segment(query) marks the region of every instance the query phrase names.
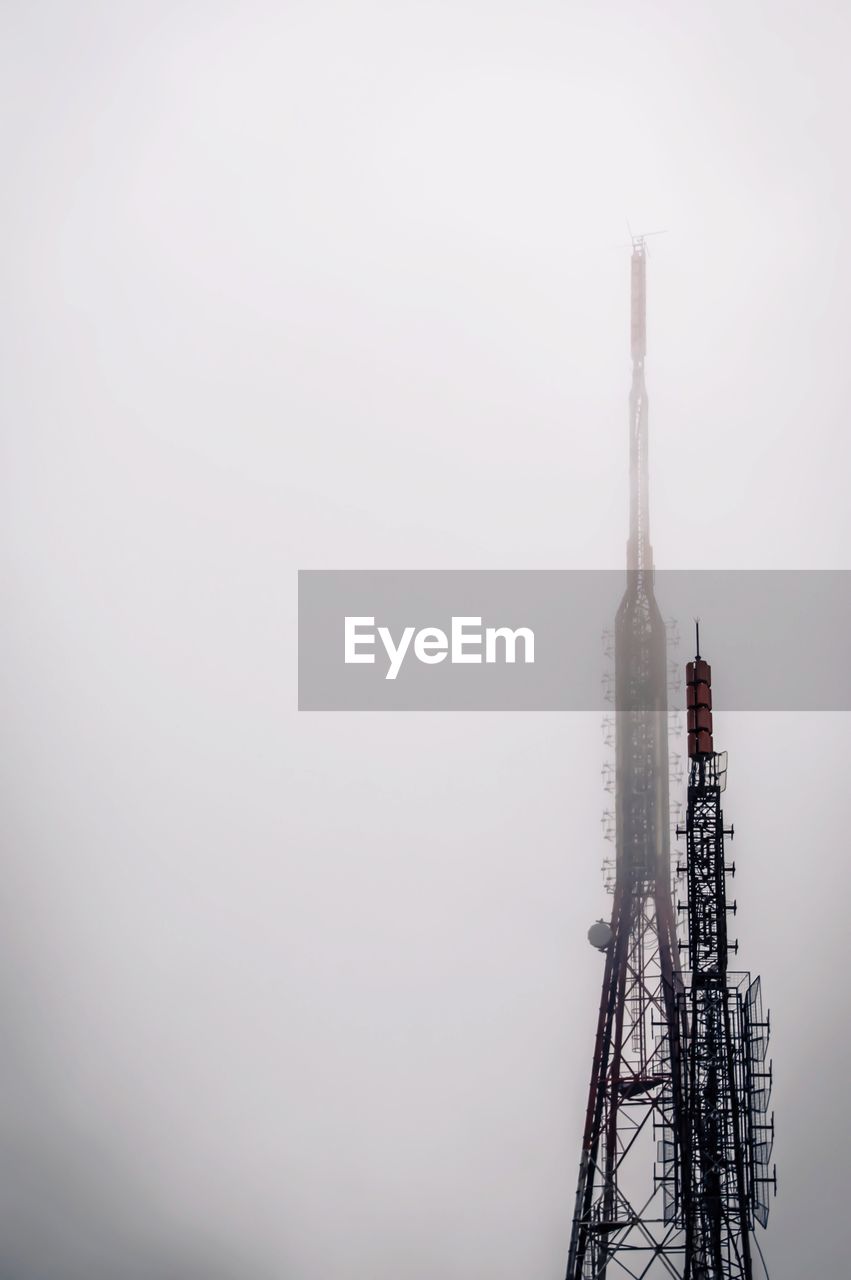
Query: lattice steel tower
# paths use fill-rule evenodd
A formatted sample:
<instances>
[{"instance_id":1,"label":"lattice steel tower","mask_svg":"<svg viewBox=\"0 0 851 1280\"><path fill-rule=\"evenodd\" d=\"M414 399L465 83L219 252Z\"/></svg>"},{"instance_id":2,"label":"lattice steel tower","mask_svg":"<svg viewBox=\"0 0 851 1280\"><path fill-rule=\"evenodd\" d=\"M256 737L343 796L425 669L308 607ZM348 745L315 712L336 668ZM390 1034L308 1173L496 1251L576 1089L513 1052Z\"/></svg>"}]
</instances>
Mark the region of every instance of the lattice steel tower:
<instances>
[{"instance_id":1,"label":"lattice steel tower","mask_svg":"<svg viewBox=\"0 0 851 1280\"><path fill-rule=\"evenodd\" d=\"M683 1224L685 1235L685 1276L697 1280L712 1277L750 1278L754 1273L751 1237L757 1223L767 1225L770 1188L776 1189L776 1172L769 1172L774 1133L773 1116L767 1115L773 1067L766 1060L769 1023L762 1011L760 978L728 970L728 954L739 950L728 938L728 915L736 913L736 903L727 900L727 879L735 875L735 865L726 863L725 837L733 838L733 828L725 829L720 797L726 786L727 754L714 752L710 665L699 656L699 631L696 658L686 667L689 773L686 824L677 834L686 838L686 860L678 870L686 880L687 952L690 966L676 1000L684 1028L682 1060L684 1072L679 1160L666 1150L668 1176L666 1187L671 1214Z\"/></svg>"},{"instance_id":2,"label":"lattice steel tower","mask_svg":"<svg viewBox=\"0 0 851 1280\"><path fill-rule=\"evenodd\" d=\"M728 1222L734 1200L739 1214L738 1252L747 1251L747 1231L762 1208L754 1194L768 1158L753 1147L759 1132L768 1141L764 1094L737 1092L730 1081L743 1081L754 1037L761 1038L763 1058L767 1028L758 1017L759 986L731 989L724 984L712 1005L705 971L689 953L694 976L681 972L670 859L666 628L654 596L653 558L649 537L648 407L644 369L646 353L646 244L641 236L633 241L631 272L630 516L626 589L615 621L616 868L611 923L596 926L589 936L605 955L605 966L568 1261L567 1280L603 1280L607 1275L692 1280L751 1276L750 1268L731 1270L716 1245L719 1221ZM713 918L722 918L726 946L726 901L722 894L723 832L719 813L714 851ZM747 1191L732 1193L726 1162L738 1153L733 1135L739 1134L752 1175ZM698 946L691 912L704 900L693 892L694 849L706 847L703 835L687 854L689 900L679 908L689 912L690 947ZM723 1116L714 1153L708 1135L714 1131L700 1106L715 1095ZM693 761L688 812L691 827L705 811L697 802ZM714 787L711 739L699 785ZM690 728L712 711L703 704L689 707ZM724 1045L726 1067L712 1066ZM742 1001L738 1014L726 1013L732 1001ZM743 1185L738 1169L734 1186Z\"/></svg>"}]
</instances>

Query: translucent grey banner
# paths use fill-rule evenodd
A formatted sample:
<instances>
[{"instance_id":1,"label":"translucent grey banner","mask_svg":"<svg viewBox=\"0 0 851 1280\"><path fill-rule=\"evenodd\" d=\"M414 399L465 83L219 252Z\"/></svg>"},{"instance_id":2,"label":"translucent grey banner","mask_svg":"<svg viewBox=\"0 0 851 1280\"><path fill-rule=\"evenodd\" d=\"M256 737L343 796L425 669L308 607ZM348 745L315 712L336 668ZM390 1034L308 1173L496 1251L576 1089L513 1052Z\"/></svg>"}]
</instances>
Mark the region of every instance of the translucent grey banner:
<instances>
[{"instance_id":1,"label":"translucent grey banner","mask_svg":"<svg viewBox=\"0 0 851 1280\"><path fill-rule=\"evenodd\" d=\"M580 711L613 709L613 686L605 677L604 648L614 653L614 619L626 591L636 591L636 575L617 571L328 571L299 572L299 708L303 710ZM701 650L712 666L715 707L753 711L808 710L851 710L851 571L658 571L651 586L668 634L668 674L672 705L682 705L683 663L694 654L694 618L701 619Z\"/></svg>"}]
</instances>

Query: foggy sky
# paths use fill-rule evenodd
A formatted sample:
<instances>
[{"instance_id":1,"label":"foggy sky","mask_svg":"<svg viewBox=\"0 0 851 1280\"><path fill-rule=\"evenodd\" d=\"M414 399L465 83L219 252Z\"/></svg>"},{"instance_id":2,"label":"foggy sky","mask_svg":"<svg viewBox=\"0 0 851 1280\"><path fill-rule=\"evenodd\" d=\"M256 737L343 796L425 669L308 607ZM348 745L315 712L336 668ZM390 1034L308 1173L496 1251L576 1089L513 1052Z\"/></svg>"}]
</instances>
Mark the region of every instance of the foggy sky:
<instances>
[{"instance_id":1,"label":"foggy sky","mask_svg":"<svg viewBox=\"0 0 851 1280\"><path fill-rule=\"evenodd\" d=\"M669 568L848 568L850 243L848 11L830 4L424 3L7 3L2 6L2 646L2 869L0 884L0 1280L435 1280L512 1280L563 1275L601 970L584 930L611 907L600 877L603 746L598 715L299 715L295 709L297 568L613 568L624 564L627 514L628 232L660 229L648 265L651 534L657 564ZM731 752L725 815L736 823L739 962L761 973L773 1023L780 1191L763 1244L775 1279L840 1273L846 1254L841 1208L851 1169L841 1091L849 1046L845 927L850 885L843 796L847 716L717 716L716 741Z\"/></svg>"}]
</instances>

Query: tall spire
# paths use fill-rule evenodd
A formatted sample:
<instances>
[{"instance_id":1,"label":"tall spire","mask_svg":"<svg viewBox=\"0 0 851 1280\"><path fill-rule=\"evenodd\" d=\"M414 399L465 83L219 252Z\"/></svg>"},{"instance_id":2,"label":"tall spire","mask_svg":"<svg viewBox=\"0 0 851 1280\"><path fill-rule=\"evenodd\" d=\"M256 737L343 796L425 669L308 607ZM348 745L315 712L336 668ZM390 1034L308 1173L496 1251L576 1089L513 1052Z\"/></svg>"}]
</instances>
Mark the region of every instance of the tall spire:
<instances>
[{"instance_id":1,"label":"tall spire","mask_svg":"<svg viewBox=\"0 0 851 1280\"><path fill-rule=\"evenodd\" d=\"M614 895L575 1205L566 1280L612 1280L616 1277L682 1277L683 1238L674 1221L675 1171L673 1164L679 1130L680 1021L674 997L682 985L671 883L668 775L666 628L654 596L648 513L647 403L644 381L646 346L645 237L633 238L631 270L630 518L627 583L615 620L615 829L616 861ZM660 1177L652 1177L658 1141Z\"/></svg>"},{"instance_id":2,"label":"tall spire","mask_svg":"<svg viewBox=\"0 0 851 1280\"><path fill-rule=\"evenodd\" d=\"M633 249L631 261L631 333L632 379L630 398L630 522L627 558L629 570L652 570L652 552L649 536L649 479L648 456L648 404L644 373L644 365L646 354L646 245L644 236L633 237Z\"/></svg>"}]
</instances>

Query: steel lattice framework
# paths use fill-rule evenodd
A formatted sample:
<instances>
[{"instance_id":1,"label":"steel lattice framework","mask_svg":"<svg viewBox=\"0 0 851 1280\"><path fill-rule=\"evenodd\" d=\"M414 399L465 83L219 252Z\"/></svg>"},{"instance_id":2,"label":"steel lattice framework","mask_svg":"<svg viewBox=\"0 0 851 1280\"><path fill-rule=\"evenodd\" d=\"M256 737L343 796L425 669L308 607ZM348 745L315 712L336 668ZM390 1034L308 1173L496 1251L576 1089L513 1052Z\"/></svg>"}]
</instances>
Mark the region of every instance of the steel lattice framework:
<instances>
[{"instance_id":1,"label":"steel lattice framework","mask_svg":"<svg viewBox=\"0 0 851 1280\"><path fill-rule=\"evenodd\" d=\"M773 1139L773 1119L767 1116L772 1067L765 1060L769 1025L761 1013L760 980L728 969L728 956L738 945L728 940L727 920L737 905L727 901L727 880L735 874L735 866L726 862L725 837L733 838L733 828L725 829L720 798L726 784L726 755L713 751L711 669L699 655L687 667L690 766L686 825L678 834L686 837L686 861L682 871L686 879L689 971L678 1001L685 1026L682 1155L679 1196L673 1197L672 1212L684 1225L686 1234L685 1277L719 1277L749 1280L753 1273L751 1234L757 1222L766 1225L768 1210L767 1189L777 1178L767 1173Z\"/></svg>"},{"instance_id":2,"label":"steel lattice framework","mask_svg":"<svg viewBox=\"0 0 851 1280\"><path fill-rule=\"evenodd\" d=\"M772 1128L765 1118L770 1071L763 1068L768 1025L762 1021L758 984L726 972L727 951L723 827L719 807L712 825L711 808L721 784L711 747L711 706L689 705L689 729L709 715L710 745L699 774L692 763L687 816L687 883L691 973L681 972L670 855L666 629L654 595L653 557L649 536L648 404L644 370L646 351L646 244L642 237L634 240L631 265L630 525L626 589L615 621L615 883L611 924L604 947L605 965L567 1268L567 1280L603 1280L608 1275L685 1280L751 1277L748 1231L767 1214L764 1188Z\"/></svg>"}]
</instances>

